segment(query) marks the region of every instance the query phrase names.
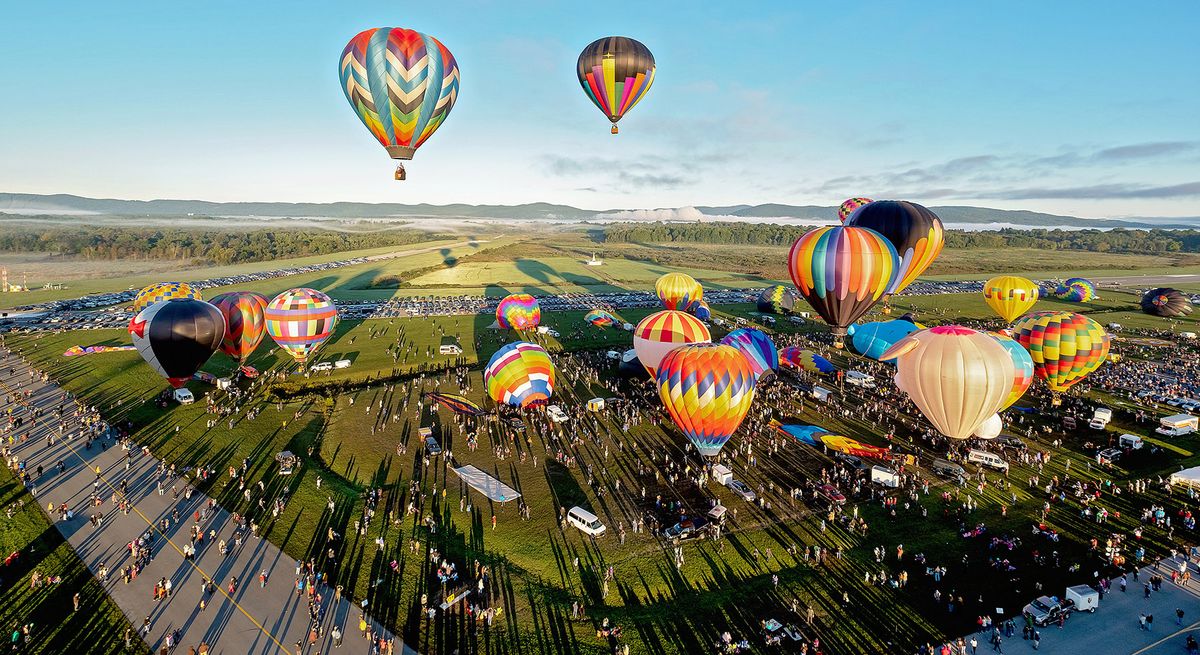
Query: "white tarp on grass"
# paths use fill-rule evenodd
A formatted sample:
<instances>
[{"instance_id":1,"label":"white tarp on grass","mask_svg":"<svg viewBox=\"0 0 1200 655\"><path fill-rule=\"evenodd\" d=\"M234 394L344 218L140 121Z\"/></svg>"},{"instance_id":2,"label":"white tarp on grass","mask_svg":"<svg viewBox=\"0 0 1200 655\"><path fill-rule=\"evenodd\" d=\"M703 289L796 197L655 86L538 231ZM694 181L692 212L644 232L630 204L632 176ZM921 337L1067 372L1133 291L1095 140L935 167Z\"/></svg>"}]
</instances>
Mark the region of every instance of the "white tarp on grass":
<instances>
[{"instance_id":1,"label":"white tarp on grass","mask_svg":"<svg viewBox=\"0 0 1200 655\"><path fill-rule=\"evenodd\" d=\"M521 494L492 476L473 466L469 465L453 469L457 475L473 488L487 496L491 500L503 503L519 498Z\"/></svg>"}]
</instances>

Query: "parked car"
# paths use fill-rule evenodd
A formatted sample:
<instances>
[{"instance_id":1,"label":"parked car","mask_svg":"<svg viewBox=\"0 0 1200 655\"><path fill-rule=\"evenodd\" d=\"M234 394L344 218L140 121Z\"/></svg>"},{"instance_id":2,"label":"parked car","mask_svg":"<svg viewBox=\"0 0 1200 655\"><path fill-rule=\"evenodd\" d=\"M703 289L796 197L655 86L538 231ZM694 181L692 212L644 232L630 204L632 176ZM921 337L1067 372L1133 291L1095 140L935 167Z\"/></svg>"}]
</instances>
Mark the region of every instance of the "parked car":
<instances>
[{"instance_id":1,"label":"parked car","mask_svg":"<svg viewBox=\"0 0 1200 655\"><path fill-rule=\"evenodd\" d=\"M679 542L691 540L702 537L708 529L709 523L708 518L698 516L691 518L685 519L671 527L664 529L663 536L670 540Z\"/></svg>"},{"instance_id":2,"label":"parked car","mask_svg":"<svg viewBox=\"0 0 1200 655\"><path fill-rule=\"evenodd\" d=\"M567 518L569 523L586 534L594 537L603 535L606 530L606 526L600 521L596 515L578 506L574 506L568 511Z\"/></svg>"},{"instance_id":3,"label":"parked car","mask_svg":"<svg viewBox=\"0 0 1200 655\"><path fill-rule=\"evenodd\" d=\"M1044 627L1059 620L1059 616L1068 617L1074 608L1074 603L1069 600L1060 600L1053 597L1041 596L1025 606L1022 613L1037 626Z\"/></svg>"},{"instance_id":4,"label":"parked car","mask_svg":"<svg viewBox=\"0 0 1200 655\"><path fill-rule=\"evenodd\" d=\"M748 502L754 502L757 498L756 493L747 485L741 481L735 479L730 481L727 485L730 490L737 495Z\"/></svg>"},{"instance_id":5,"label":"parked car","mask_svg":"<svg viewBox=\"0 0 1200 655\"><path fill-rule=\"evenodd\" d=\"M835 487L828 484L819 486L817 490L817 495L828 502L837 505L843 505L846 501L845 496Z\"/></svg>"}]
</instances>

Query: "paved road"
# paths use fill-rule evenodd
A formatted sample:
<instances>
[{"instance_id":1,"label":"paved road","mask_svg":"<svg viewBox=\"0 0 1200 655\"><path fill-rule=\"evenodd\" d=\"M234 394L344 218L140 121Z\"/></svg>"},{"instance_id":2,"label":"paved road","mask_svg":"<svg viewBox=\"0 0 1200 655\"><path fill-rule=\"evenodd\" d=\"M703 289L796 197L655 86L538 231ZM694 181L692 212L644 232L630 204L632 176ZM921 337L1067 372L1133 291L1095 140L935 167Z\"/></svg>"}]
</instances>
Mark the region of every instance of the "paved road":
<instances>
[{"instance_id":1,"label":"paved road","mask_svg":"<svg viewBox=\"0 0 1200 655\"><path fill-rule=\"evenodd\" d=\"M85 449L84 439L57 439L49 446L46 437L58 429L54 409L63 403L64 393L57 385L30 379L28 367L0 347L0 412L8 408L7 396L15 388L33 393L27 402L46 411L33 430L24 425L19 432L30 436L12 447L34 477L33 496L95 576L106 565L110 573L104 587L136 628L149 616L152 625L144 640L158 653L170 631L179 631L177 654L206 641L213 654L295 655L297 640L307 641L310 624L308 600L295 592L296 562L267 541L248 536L239 550L232 547L233 519L217 505L201 523L205 532L216 531L218 539L206 539L194 562L183 558L193 514L211 501L198 491L185 500L182 480L177 481L182 492L175 499L168 483L164 495L157 492L159 460L136 451L127 471L124 461L126 452L118 445ZM336 624L346 636L338 653L371 653L370 645L358 630L362 610L345 598L335 601L333 589L324 588L323 635L314 646L304 645L303 655L333 652L332 627ZM148 532L153 533L152 560L131 583L123 583L121 570L131 562L128 544ZM123 480L128 480L127 497L134 509L125 515L110 500ZM154 582L167 577L173 585L171 597L156 603L152 598ZM68 435L80 431L72 403L64 412ZM76 517L60 521L57 512L47 512L47 503L69 506ZM99 528L92 527L88 517L98 510L105 514ZM201 590L203 579L213 580L218 590L207 595ZM104 503L99 509L90 506L94 485ZM216 542L223 538L229 542L230 554L221 556ZM397 640L395 653L416 654ZM232 575L241 583L232 594L227 590ZM161 529L176 508L180 519ZM260 587L259 572L268 571L267 585ZM59 459L66 465L63 474L55 470ZM207 600L206 610L199 609L202 593ZM46 470L39 479L35 474L39 464Z\"/></svg>"},{"instance_id":2,"label":"paved road","mask_svg":"<svg viewBox=\"0 0 1200 655\"><path fill-rule=\"evenodd\" d=\"M1164 560L1160 574L1167 577L1160 592L1152 592L1149 600L1144 597L1142 583L1148 581L1154 570L1149 566L1139 574L1140 582L1134 582L1130 576L1127 593L1120 592L1118 583L1114 580L1111 593L1104 595L1095 614L1078 613L1071 616L1062 630L1055 626L1039 629L1042 637L1039 652L1063 655L1186 655L1185 640L1189 633L1200 639L1200 571L1194 563L1190 565L1193 579L1187 588L1170 583L1170 562ZM1003 639L1003 653L1034 653L1032 642L1023 640L1019 631L1014 637ZM1143 613L1153 614L1153 630L1146 631L1139 628L1139 616ZM992 646L985 637L979 637L979 653L993 653ZM1183 609L1185 614L1182 625L1176 625L1175 608Z\"/></svg>"},{"instance_id":3,"label":"paved road","mask_svg":"<svg viewBox=\"0 0 1200 655\"><path fill-rule=\"evenodd\" d=\"M1155 286L1193 283L1200 282L1200 274L1146 274L1142 275L1108 276L1093 278L1097 284L1114 285L1125 287L1151 287Z\"/></svg>"}]
</instances>

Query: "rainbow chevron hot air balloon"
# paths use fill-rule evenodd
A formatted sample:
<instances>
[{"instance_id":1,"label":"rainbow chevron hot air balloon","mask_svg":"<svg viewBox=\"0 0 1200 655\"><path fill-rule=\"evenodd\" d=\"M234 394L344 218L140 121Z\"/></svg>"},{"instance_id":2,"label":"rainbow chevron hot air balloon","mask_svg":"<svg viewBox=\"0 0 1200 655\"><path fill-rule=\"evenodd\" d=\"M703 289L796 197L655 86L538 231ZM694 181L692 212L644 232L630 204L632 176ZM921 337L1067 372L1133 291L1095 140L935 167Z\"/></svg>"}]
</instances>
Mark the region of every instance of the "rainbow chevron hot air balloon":
<instances>
[{"instance_id":1,"label":"rainbow chevron hot air balloon","mask_svg":"<svg viewBox=\"0 0 1200 655\"><path fill-rule=\"evenodd\" d=\"M1033 361L1036 374L1055 392L1065 391L1103 364L1107 357L1110 346L1110 337L1096 321L1077 313L1045 311L1028 314L1013 324L1014 339L1028 351Z\"/></svg>"},{"instance_id":2,"label":"rainbow chevron hot air balloon","mask_svg":"<svg viewBox=\"0 0 1200 655\"><path fill-rule=\"evenodd\" d=\"M217 295L210 302L221 311L226 320L226 332L222 341L221 350L240 364L244 363L266 336L265 323L265 311L268 300L259 293L244 291L236 291Z\"/></svg>"},{"instance_id":3,"label":"rainbow chevron hot air balloon","mask_svg":"<svg viewBox=\"0 0 1200 655\"><path fill-rule=\"evenodd\" d=\"M541 315L540 307L537 300L532 295L521 293L509 295L502 299L497 307L496 316L498 326L503 329L511 329L524 330L537 328L540 323Z\"/></svg>"},{"instance_id":4,"label":"rainbow chevron hot air balloon","mask_svg":"<svg viewBox=\"0 0 1200 655\"><path fill-rule=\"evenodd\" d=\"M746 358L757 381L764 375L778 370L779 364L779 357L777 349L770 337L760 330L752 328L740 328L731 332L719 342L737 348Z\"/></svg>"},{"instance_id":5,"label":"rainbow chevron hot air balloon","mask_svg":"<svg viewBox=\"0 0 1200 655\"><path fill-rule=\"evenodd\" d=\"M780 366L797 368L814 373L833 373L838 369L828 360L813 351L804 349L794 346L789 346L779 351Z\"/></svg>"},{"instance_id":6,"label":"rainbow chevron hot air balloon","mask_svg":"<svg viewBox=\"0 0 1200 655\"><path fill-rule=\"evenodd\" d=\"M1097 298L1097 294L1095 285L1092 281L1079 277L1067 279L1054 290L1055 297L1071 302L1087 303Z\"/></svg>"},{"instance_id":7,"label":"rainbow chevron hot air balloon","mask_svg":"<svg viewBox=\"0 0 1200 655\"><path fill-rule=\"evenodd\" d=\"M267 332L279 347L288 352L297 362L304 364L332 335L339 319L337 309L333 301L325 293L307 288L295 288L283 292L270 301L265 310Z\"/></svg>"},{"instance_id":8,"label":"rainbow chevron hot air balloon","mask_svg":"<svg viewBox=\"0 0 1200 655\"><path fill-rule=\"evenodd\" d=\"M898 261L895 249L887 239L871 229L855 227L822 227L807 232L793 244L788 257L789 272L799 293L832 328L836 347L841 347L848 328L882 298L896 277Z\"/></svg>"},{"instance_id":9,"label":"rainbow chevron hot air balloon","mask_svg":"<svg viewBox=\"0 0 1200 655\"><path fill-rule=\"evenodd\" d=\"M617 122L643 98L650 88L654 80L656 68L653 55L645 45L629 37L611 36L598 39L584 48L577 61L577 73L580 84L590 100L602 111L611 122L611 134L618 134Z\"/></svg>"},{"instance_id":10,"label":"rainbow chevron hot air balloon","mask_svg":"<svg viewBox=\"0 0 1200 655\"><path fill-rule=\"evenodd\" d=\"M682 311L664 310L646 317L634 329L633 344L638 359L653 379L660 361L672 350L683 345L710 342L711 335L707 327L696 318Z\"/></svg>"},{"instance_id":11,"label":"rainbow chevron hot air balloon","mask_svg":"<svg viewBox=\"0 0 1200 655\"><path fill-rule=\"evenodd\" d=\"M460 74L455 58L443 44L435 38L409 29L387 27L364 30L351 39L342 52L339 64L339 76L342 89L348 101L362 122L393 159L410 160L421 145L441 126L455 104L459 90ZM397 171L397 179L403 179L402 168Z\"/></svg>"},{"instance_id":12,"label":"rainbow chevron hot air balloon","mask_svg":"<svg viewBox=\"0 0 1200 655\"><path fill-rule=\"evenodd\" d=\"M778 285L763 290L757 300L757 310L762 313L779 314L789 314L793 312L794 304L800 298L795 290L782 285Z\"/></svg>"},{"instance_id":13,"label":"rainbow chevron hot air balloon","mask_svg":"<svg viewBox=\"0 0 1200 655\"><path fill-rule=\"evenodd\" d=\"M702 300L703 294L702 286L691 276L683 273L674 272L662 275L655 283L655 292L665 309L685 311L692 305Z\"/></svg>"},{"instance_id":14,"label":"rainbow chevron hot air balloon","mask_svg":"<svg viewBox=\"0 0 1200 655\"><path fill-rule=\"evenodd\" d=\"M660 397L678 427L703 456L716 456L745 418L754 397L755 377L746 358L736 349L730 346L712 343L683 346L668 353L659 366L656 379Z\"/></svg>"},{"instance_id":15,"label":"rainbow chevron hot air balloon","mask_svg":"<svg viewBox=\"0 0 1200 655\"><path fill-rule=\"evenodd\" d=\"M541 346L527 342L514 342L503 347L492 356L484 370L484 381L488 394L496 403L519 407L543 404L549 401L555 384L555 369L549 356Z\"/></svg>"},{"instance_id":16,"label":"rainbow chevron hot air balloon","mask_svg":"<svg viewBox=\"0 0 1200 655\"><path fill-rule=\"evenodd\" d=\"M165 282L150 285L142 289L135 297L132 308L135 314L154 303L176 298L188 298L198 300L204 300L198 290L183 282Z\"/></svg>"}]
</instances>

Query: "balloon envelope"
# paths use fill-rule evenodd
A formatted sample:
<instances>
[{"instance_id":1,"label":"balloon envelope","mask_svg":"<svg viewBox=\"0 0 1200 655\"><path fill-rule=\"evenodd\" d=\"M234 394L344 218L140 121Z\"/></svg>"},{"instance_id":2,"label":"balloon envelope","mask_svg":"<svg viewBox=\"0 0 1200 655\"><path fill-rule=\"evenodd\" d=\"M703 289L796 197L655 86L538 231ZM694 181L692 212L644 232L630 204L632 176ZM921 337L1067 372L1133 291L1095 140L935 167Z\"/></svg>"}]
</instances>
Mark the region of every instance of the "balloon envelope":
<instances>
[{"instance_id":1,"label":"balloon envelope","mask_svg":"<svg viewBox=\"0 0 1200 655\"><path fill-rule=\"evenodd\" d=\"M221 344L221 350L240 364L244 363L266 336L265 321L266 298L258 293L246 291L236 291L217 295L210 302L221 311L226 321L226 331Z\"/></svg>"},{"instance_id":2,"label":"balloon envelope","mask_svg":"<svg viewBox=\"0 0 1200 655\"><path fill-rule=\"evenodd\" d=\"M999 414L994 414L984 420L976 430L973 436L983 439L993 439L999 436L1003 429L1003 421Z\"/></svg>"},{"instance_id":3,"label":"balloon envelope","mask_svg":"<svg viewBox=\"0 0 1200 655\"><path fill-rule=\"evenodd\" d=\"M590 311L585 315L584 320L593 325L600 327L606 327L621 322L619 318L613 314L605 310L595 309Z\"/></svg>"},{"instance_id":4,"label":"balloon envelope","mask_svg":"<svg viewBox=\"0 0 1200 655\"><path fill-rule=\"evenodd\" d=\"M1019 276L1005 275L991 278L984 285L983 293L985 301L1005 322L1010 323L1019 316L1029 311L1040 297L1040 288L1030 280Z\"/></svg>"},{"instance_id":5,"label":"balloon envelope","mask_svg":"<svg viewBox=\"0 0 1200 655\"><path fill-rule=\"evenodd\" d=\"M999 342L988 335L962 326L948 325L922 330L904 338L884 354L885 359L897 358L896 384L917 406L925 417L945 436L960 439L969 438L989 416L997 413L1010 393L1015 372L1011 356Z\"/></svg>"},{"instance_id":6,"label":"balloon envelope","mask_svg":"<svg viewBox=\"0 0 1200 655\"><path fill-rule=\"evenodd\" d=\"M199 291L188 284L183 282L165 282L150 285L142 289L135 297L132 307L134 313L139 312L154 303L177 298L189 298L197 300L203 300Z\"/></svg>"},{"instance_id":7,"label":"balloon envelope","mask_svg":"<svg viewBox=\"0 0 1200 655\"><path fill-rule=\"evenodd\" d=\"M1157 288L1147 291L1143 296L1140 303L1142 311L1148 314L1168 318L1188 315L1194 310L1190 297L1177 289L1169 288Z\"/></svg>"},{"instance_id":8,"label":"balloon envelope","mask_svg":"<svg viewBox=\"0 0 1200 655\"><path fill-rule=\"evenodd\" d=\"M893 245L898 257L897 273L886 293L893 294L900 292L922 274L939 255L944 245L944 227L939 217L928 209L918 204L906 201L874 201L859 208L845 220L845 225L872 229L879 233Z\"/></svg>"},{"instance_id":9,"label":"balloon envelope","mask_svg":"<svg viewBox=\"0 0 1200 655\"><path fill-rule=\"evenodd\" d=\"M1097 296L1096 288L1093 282L1084 278L1069 278L1055 288L1054 294L1057 298L1071 302L1076 302L1085 303L1094 300Z\"/></svg>"},{"instance_id":10,"label":"balloon envelope","mask_svg":"<svg viewBox=\"0 0 1200 655\"><path fill-rule=\"evenodd\" d=\"M446 120L457 99L460 75L455 58L443 44L435 38L409 29L384 27L365 30L351 39L342 52L339 64L339 76L343 92L358 117L393 159L410 160L415 152Z\"/></svg>"},{"instance_id":11,"label":"balloon envelope","mask_svg":"<svg viewBox=\"0 0 1200 655\"><path fill-rule=\"evenodd\" d=\"M703 456L715 456L741 424L748 411L754 395L755 377L746 359L737 349L721 344L698 344L681 347L670 352L662 361L656 377L660 397L678 427Z\"/></svg>"},{"instance_id":12,"label":"balloon envelope","mask_svg":"<svg viewBox=\"0 0 1200 655\"><path fill-rule=\"evenodd\" d=\"M693 302L688 308L687 311L700 320L706 322L711 319L711 309L706 301L701 300Z\"/></svg>"},{"instance_id":13,"label":"balloon envelope","mask_svg":"<svg viewBox=\"0 0 1200 655\"><path fill-rule=\"evenodd\" d=\"M833 329L835 345L839 345L849 326L863 316L884 294L895 279L898 262L894 247L878 233L866 228L852 227L821 227L807 232L793 244L788 257L789 271L799 293Z\"/></svg>"},{"instance_id":14,"label":"balloon envelope","mask_svg":"<svg viewBox=\"0 0 1200 655\"><path fill-rule=\"evenodd\" d=\"M306 363L332 335L339 320L336 304L325 294L310 288L295 288L283 292L270 301L265 310L267 332L278 346L286 351L299 363Z\"/></svg>"},{"instance_id":15,"label":"balloon envelope","mask_svg":"<svg viewBox=\"0 0 1200 655\"><path fill-rule=\"evenodd\" d=\"M633 343L638 359L652 377L656 376L656 368L669 351L684 345L711 342L711 335L707 327L696 318L682 311L664 310L648 316L637 325L634 331Z\"/></svg>"},{"instance_id":16,"label":"balloon envelope","mask_svg":"<svg viewBox=\"0 0 1200 655\"><path fill-rule=\"evenodd\" d=\"M788 346L779 352L780 366L798 368L809 372L822 374L835 372L837 368L830 361L811 350L802 349L795 346Z\"/></svg>"},{"instance_id":17,"label":"balloon envelope","mask_svg":"<svg viewBox=\"0 0 1200 655\"><path fill-rule=\"evenodd\" d=\"M653 83L656 69L654 57L645 45L629 37L611 36L598 39L584 48L577 60L577 75L582 88L588 97L613 125L615 135L617 122L645 96Z\"/></svg>"},{"instance_id":18,"label":"balloon envelope","mask_svg":"<svg viewBox=\"0 0 1200 655\"><path fill-rule=\"evenodd\" d=\"M1019 319L1013 326L1014 337L1029 353L1034 363L1036 376L1044 380L1051 391L1060 392L1065 391L1096 369L1106 360L1110 346L1110 337L1098 323L1080 314L1069 312L1034 312Z\"/></svg>"},{"instance_id":19,"label":"balloon envelope","mask_svg":"<svg viewBox=\"0 0 1200 655\"><path fill-rule=\"evenodd\" d=\"M757 298L757 310L762 313L777 314L788 314L792 312L795 303L799 300L799 296L794 290L782 285L766 288Z\"/></svg>"},{"instance_id":20,"label":"balloon envelope","mask_svg":"<svg viewBox=\"0 0 1200 655\"><path fill-rule=\"evenodd\" d=\"M779 356L775 345L768 335L760 330L752 328L740 328L729 333L720 343L734 347L745 356L757 382L764 374L772 373L779 368Z\"/></svg>"},{"instance_id":21,"label":"balloon envelope","mask_svg":"<svg viewBox=\"0 0 1200 655\"><path fill-rule=\"evenodd\" d=\"M530 294L519 293L509 295L502 299L497 307L496 314L497 323L503 329L512 329L523 330L536 328L540 323L541 313L538 301Z\"/></svg>"},{"instance_id":22,"label":"balloon envelope","mask_svg":"<svg viewBox=\"0 0 1200 655\"><path fill-rule=\"evenodd\" d=\"M177 298L152 304L133 317L128 327L134 345L145 361L175 388L182 388L218 348L225 334L225 320L220 310L205 301Z\"/></svg>"},{"instance_id":23,"label":"balloon envelope","mask_svg":"<svg viewBox=\"0 0 1200 655\"><path fill-rule=\"evenodd\" d=\"M1022 345L1012 338L1004 334L990 331L989 335L996 339L1009 353L1012 358L1014 366L1014 376L1013 385L1009 395L1001 407L1001 411L1009 407L1022 397L1031 385L1034 377L1034 362L1028 351Z\"/></svg>"},{"instance_id":24,"label":"balloon envelope","mask_svg":"<svg viewBox=\"0 0 1200 655\"><path fill-rule=\"evenodd\" d=\"M893 346L896 342L920 329L917 325L910 321L901 319L881 322L874 322L858 325L854 334L851 339L851 344L854 350L860 354L875 360L887 363L894 364L894 360L882 360L883 353Z\"/></svg>"},{"instance_id":25,"label":"balloon envelope","mask_svg":"<svg viewBox=\"0 0 1200 655\"><path fill-rule=\"evenodd\" d=\"M845 200L838 208L838 217L840 222L845 223L847 219L854 211L871 202L871 199L863 197L856 197Z\"/></svg>"},{"instance_id":26,"label":"balloon envelope","mask_svg":"<svg viewBox=\"0 0 1200 655\"><path fill-rule=\"evenodd\" d=\"M484 381L489 395L495 402L517 407L525 407L547 403L552 394L555 382L555 369L546 351L538 345L526 342L514 342L503 347L493 355L484 371Z\"/></svg>"},{"instance_id":27,"label":"balloon envelope","mask_svg":"<svg viewBox=\"0 0 1200 655\"><path fill-rule=\"evenodd\" d=\"M691 276L683 273L669 273L662 276L656 281L655 288L656 294L666 309L671 310L686 310L691 304L702 300L703 292L702 286Z\"/></svg>"}]
</instances>

